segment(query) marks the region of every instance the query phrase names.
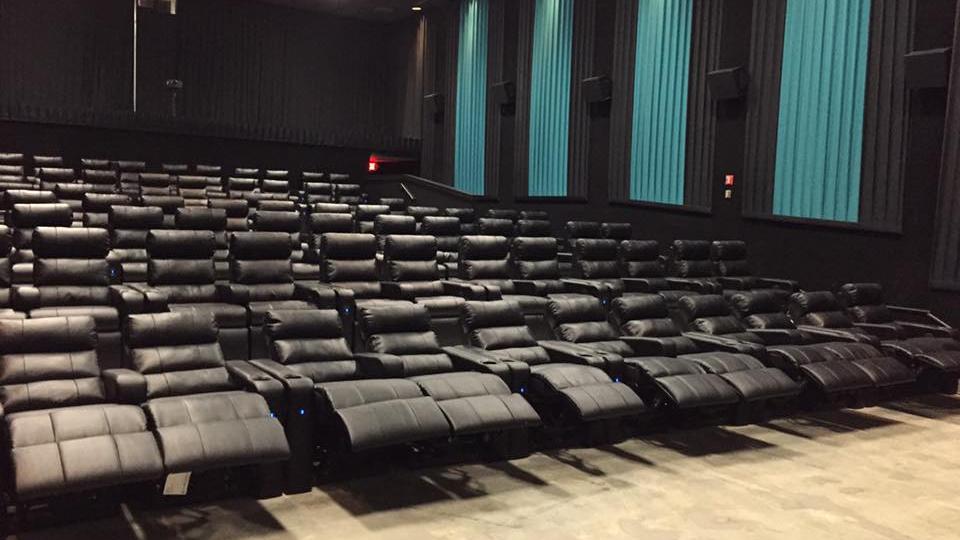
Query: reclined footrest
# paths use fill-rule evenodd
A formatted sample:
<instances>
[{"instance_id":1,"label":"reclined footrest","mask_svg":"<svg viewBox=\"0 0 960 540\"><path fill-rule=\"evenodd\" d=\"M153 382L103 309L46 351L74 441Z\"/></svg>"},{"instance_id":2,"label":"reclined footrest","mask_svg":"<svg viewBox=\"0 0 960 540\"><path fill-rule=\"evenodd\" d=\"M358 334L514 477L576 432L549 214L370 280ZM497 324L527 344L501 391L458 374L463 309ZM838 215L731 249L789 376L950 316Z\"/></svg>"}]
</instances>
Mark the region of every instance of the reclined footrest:
<instances>
[{"instance_id":1,"label":"reclined footrest","mask_svg":"<svg viewBox=\"0 0 960 540\"><path fill-rule=\"evenodd\" d=\"M645 407L638 395L626 385L613 382L607 374L598 368L573 364L547 364L533 367L530 375L545 390L559 394L571 405L580 419L584 421L600 420L639 414L645 412Z\"/></svg>"},{"instance_id":2,"label":"reclined footrest","mask_svg":"<svg viewBox=\"0 0 960 540\"><path fill-rule=\"evenodd\" d=\"M334 414L342 425L351 450L357 451L448 437L450 433L450 426L434 399L424 395L416 383L403 379L382 379L323 383L316 386L319 409Z\"/></svg>"},{"instance_id":3,"label":"reclined footrest","mask_svg":"<svg viewBox=\"0 0 960 540\"><path fill-rule=\"evenodd\" d=\"M754 357L746 354L723 352L713 352L709 353L700 353L682 356L702 365L710 373L718 375L731 385L745 401L752 401L781 398L796 396L800 393L801 387L782 371L776 368L765 367L761 362Z\"/></svg>"},{"instance_id":4,"label":"reclined footrest","mask_svg":"<svg viewBox=\"0 0 960 540\"><path fill-rule=\"evenodd\" d=\"M626 358L627 365L638 370L651 380L674 406L683 409L729 405L739 402L740 398L732 386L717 375L708 373L697 363L687 358L657 357Z\"/></svg>"},{"instance_id":5,"label":"reclined footrest","mask_svg":"<svg viewBox=\"0 0 960 540\"><path fill-rule=\"evenodd\" d=\"M289 458L289 447L281 424L271 413L264 398L257 394L242 392L223 392L153 399L144 406L155 430L167 473L183 472L281 461Z\"/></svg>"},{"instance_id":6,"label":"reclined footrest","mask_svg":"<svg viewBox=\"0 0 960 540\"><path fill-rule=\"evenodd\" d=\"M492 374L468 372L416 376L411 379L419 385L423 392L435 400L449 422L454 434L463 435L512 429L522 429L536 426L541 423L539 416L529 403L521 396L513 393L502 379Z\"/></svg>"}]
</instances>

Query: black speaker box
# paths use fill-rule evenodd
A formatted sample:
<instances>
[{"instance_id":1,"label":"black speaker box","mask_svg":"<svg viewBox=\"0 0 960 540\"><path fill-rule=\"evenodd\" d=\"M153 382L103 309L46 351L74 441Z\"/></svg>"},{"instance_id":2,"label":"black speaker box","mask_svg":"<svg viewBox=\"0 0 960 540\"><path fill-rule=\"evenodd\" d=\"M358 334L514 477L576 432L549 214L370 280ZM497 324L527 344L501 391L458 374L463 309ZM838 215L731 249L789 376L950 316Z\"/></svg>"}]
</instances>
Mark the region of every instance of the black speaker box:
<instances>
[{"instance_id":1,"label":"black speaker box","mask_svg":"<svg viewBox=\"0 0 960 540\"><path fill-rule=\"evenodd\" d=\"M707 83L711 94L714 99L719 101L724 100L737 99L746 96L748 87L748 77L745 69L741 66L716 70L708 73L707 78Z\"/></svg>"},{"instance_id":2,"label":"black speaker box","mask_svg":"<svg viewBox=\"0 0 960 540\"><path fill-rule=\"evenodd\" d=\"M908 88L946 88L949 82L951 48L938 48L911 52L905 55L905 80Z\"/></svg>"},{"instance_id":3,"label":"black speaker box","mask_svg":"<svg viewBox=\"0 0 960 540\"><path fill-rule=\"evenodd\" d=\"M493 98L495 102L501 105L505 105L514 103L516 93L514 81L502 81L493 84L491 90L493 93Z\"/></svg>"},{"instance_id":4,"label":"black speaker box","mask_svg":"<svg viewBox=\"0 0 960 540\"><path fill-rule=\"evenodd\" d=\"M610 100L612 95L612 83L610 78L604 75L582 79L582 90L585 98L588 103L597 103Z\"/></svg>"}]
</instances>

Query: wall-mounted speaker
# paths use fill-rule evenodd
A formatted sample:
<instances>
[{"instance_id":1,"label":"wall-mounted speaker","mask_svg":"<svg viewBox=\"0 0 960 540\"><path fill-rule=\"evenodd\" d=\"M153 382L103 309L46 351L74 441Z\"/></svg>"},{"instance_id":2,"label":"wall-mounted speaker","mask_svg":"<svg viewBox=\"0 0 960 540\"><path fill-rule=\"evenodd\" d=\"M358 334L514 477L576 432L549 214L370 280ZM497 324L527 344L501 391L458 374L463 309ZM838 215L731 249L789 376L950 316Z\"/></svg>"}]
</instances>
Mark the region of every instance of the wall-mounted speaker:
<instances>
[{"instance_id":1,"label":"wall-mounted speaker","mask_svg":"<svg viewBox=\"0 0 960 540\"><path fill-rule=\"evenodd\" d=\"M949 82L951 47L910 52L905 55L905 80L908 88L946 88Z\"/></svg>"},{"instance_id":2,"label":"wall-mounted speaker","mask_svg":"<svg viewBox=\"0 0 960 540\"><path fill-rule=\"evenodd\" d=\"M707 82L712 98L718 101L736 99L746 96L749 84L747 73L745 69L741 66L715 70L708 73L707 78Z\"/></svg>"},{"instance_id":3,"label":"wall-mounted speaker","mask_svg":"<svg viewBox=\"0 0 960 540\"><path fill-rule=\"evenodd\" d=\"M444 111L444 98L442 94L438 93L432 93L424 96L424 109L427 114L431 114L433 116L434 122L439 123L443 117Z\"/></svg>"},{"instance_id":4,"label":"wall-mounted speaker","mask_svg":"<svg viewBox=\"0 0 960 540\"><path fill-rule=\"evenodd\" d=\"M493 98L495 102L501 105L506 105L515 103L516 91L514 82L508 80L495 83L490 87L493 94Z\"/></svg>"},{"instance_id":5,"label":"wall-mounted speaker","mask_svg":"<svg viewBox=\"0 0 960 540\"><path fill-rule=\"evenodd\" d=\"M607 75L601 75L583 79L581 85L585 100L589 103L597 103L611 100L612 94L612 81Z\"/></svg>"}]
</instances>

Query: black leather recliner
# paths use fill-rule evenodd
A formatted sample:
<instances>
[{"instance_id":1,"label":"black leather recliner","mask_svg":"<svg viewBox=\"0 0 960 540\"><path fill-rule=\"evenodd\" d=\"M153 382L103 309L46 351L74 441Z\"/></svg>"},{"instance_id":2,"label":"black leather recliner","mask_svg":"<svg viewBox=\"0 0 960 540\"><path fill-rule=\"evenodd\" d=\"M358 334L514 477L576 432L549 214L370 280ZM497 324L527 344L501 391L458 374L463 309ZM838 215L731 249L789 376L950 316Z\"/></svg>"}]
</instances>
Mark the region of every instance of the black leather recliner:
<instances>
[{"instance_id":1,"label":"black leather recliner","mask_svg":"<svg viewBox=\"0 0 960 540\"><path fill-rule=\"evenodd\" d=\"M838 341L831 347L831 351L836 355L849 360L868 373L875 387L881 388L913 383L916 378L915 373L905 365L894 358L882 354L878 355L879 339L860 328L855 326L832 293L825 291L805 291L792 294L789 301L789 311L793 320L797 323L799 329L819 330L821 334L835 337Z\"/></svg>"},{"instance_id":2,"label":"black leather recliner","mask_svg":"<svg viewBox=\"0 0 960 540\"><path fill-rule=\"evenodd\" d=\"M500 236L508 238L512 238L514 234L514 222L510 219L506 219L486 217L477 220L477 234L484 236Z\"/></svg>"},{"instance_id":3,"label":"black leather recliner","mask_svg":"<svg viewBox=\"0 0 960 540\"><path fill-rule=\"evenodd\" d=\"M337 203L358 204L363 201L363 194L361 186L358 184L343 183L338 181L347 179L347 175L339 174L330 174L330 179L335 182L335 198Z\"/></svg>"},{"instance_id":4,"label":"black leather recliner","mask_svg":"<svg viewBox=\"0 0 960 540\"><path fill-rule=\"evenodd\" d=\"M290 258L295 281L314 281L319 279L319 270L316 264L304 261L307 245L301 241L301 232L302 226L299 213L295 211L272 211L256 210L250 214L251 230L259 232L282 232L288 235L291 249Z\"/></svg>"},{"instance_id":5,"label":"black leather recliner","mask_svg":"<svg viewBox=\"0 0 960 540\"><path fill-rule=\"evenodd\" d=\"M201 207L188 207L178 210L175 219L176 230L191 231L210 231L214 234L215 248L213 259L215 264L216 280L223 281L229 280L229 243L226 229L228 217L225 210L221 209Z\"/></svg>"},{"instance_id":6,"label":"black leather recliner","mask_svg":"<svg viewBox=\"0 0 960 540\"><path fill-rule=\"evenodd\" d=\"M51 227L70 227L72 223L72 212L68 205L60 203L28 203L26 204L15 204L10 215L10 223L13 229L13 244L16 250L11 256L13 279L14 284L27 284L32 282L34 254L32 247L34 230L38 227L44 226Z\"/></svg>"},{"instance_id":7,"label":"black leather recliner","mask_svg":"<svg viewBox=\"0 0 960 540\"><path fill-rule=\"evenodd\" d=\"M380 215L390 214L390 206L382 205L358 204L354 211L356 225L355 230L360 233L374 233L375 218Z\"/></svg>"},{"instance_id":8,"label":"black leather recliner","mask_svg":"<svg viewBox=\"0 0 960 540\"><path fill-rule=\"evenodd\" d=\"M112 193L108 194L100 193L87 193L83 195L82 203L83 217L82 222L85 227L109 228L109 213L111 207L118 206L129 206L133 203L128 195L120 193Z\"/></svg>"},{"instance_id":9,"label":"black leather recliner","mask_svg":"<svg viewBox=\"0 0 960 540\"><path fill-rule=\"evenodd\" d=\"M226 302L221 296L222 290L216 287L216 271L213 257L216 249L216 239L214 231L174 231L156 230L150 232L147 239L147 250L149 255L147 301L151 306L151 311L191 312L195 311L212 313L219 329L218 339L226 360L245 360L249 358L249 334L247 310L244 306Z\"/></svg>"},{"instance_id":10,"label":"black leather recliner","mask_svg":"<svg viewBox=\"0 0 960 540\"><path fill-rule=\"evenodd\" d=\"M624 241L631 240L633 235L633 228L630 223L612 222L603 222L601 225L601 233L603 238Z\"/></svg>"},{"instance_id":11,"label":"black leather recliner","mask_svg":"<svg viewBox=\"0 0 960 540\"><path fill-rule=\"evenodd\" d=\"M514 301L500 300L483 302L470 301L464 306L462 321L471 347L457 347L452 349L453 354L466 354L476 351L507 364L511 371L530 374L526 394L542 413L561 423L605 420L641 414L645 409L643 402L630 388L611 377L602 367L610 368L605 362L596 362L593 354L561 342L535 340L528 328L519 305Z\"/></svg>"},{"instance_id":12,"label":"black leather recliner","mask_svg":"<svg viewBox=\"0 0 960 540\"><path fill-rule=\"evenodd\" d=\"M126 283L144 283L147 278L147 262L149 257L146 252L146 237L150 230L164 228L164 215L162 209L156 207L114 206L109 209L108 221L110 226L111 248L108 259L114 269L119 268L119 279Z\"/></svg>"},{"instance_id":13,"label":"black leather recliner","mask_svg":"<svg viewBox=\"0 0 960 540\"><path fill-rule=\"evenodd\" d=\"M95 320L98 337L98 355L104 366L113 367L120 364L122 353L120 327L120 314L140 312L145 308L141 293L120 285L111 286L109 265L106 259L109 249L109 236L106 229L54 227L38 227L33 234L33 245L36 256L33 266L33 280L30 286L19 286L14 289L13 305L33 318L76 316L91 316Z\"/></svg>"},{"instance_id":14,"label":"black leather recliner","mask_svg":"<svg viewBox=\"0 0 960 540\"><path fill-rule=\"evenodd\" d=\"M625 293L626 282L621 279L618 263L618 248L619 244L616 240L608 239L577 238L572 241L574 278L564 280L564 284L570 291L595 297L599 299L604 306L609 306L613 299Z\"/></svg>"},{"instance_id":15,"label":"black leather recliner","mask_svg":"<svg viewBox=\"0 0 960 540\"><path fill-rule=\"evenodd\" d=\"M528 220L522 219L516 221L515 228L513 236L518 237L545 237L553 238L552 227L550 221L538 220Z\"/></svg>"},{"instance_id":16,"label":"black leather recliner","mask_svg":"<svg viewBox=\"0 0 960 540\"><path fill-rule=\"evenodd\" d=\"M714 260L716 280L725 290L768 290L781 291L785 296L800 290L798 281L754 276L747 258L747 247L744 241L714 241L711 245L711 259Z\"/></svg>"},{"instance_id":17,"label":"black leather recliner","mask_svg":"<svg viewBox=\"0 0 960 540\"><path fill-rule=\"evenodd\" d=\"M485 210L483 217L498 219L504 219L512 221L516 221L519 217L519 213L516 209L504 208L493 208Z\"/></svg>"},{"instance_id":18,"label":"black leather recliner","mask_svg":"<svg viewBox=\"0 0 960 540\"><path fill-rule=\"evenodd\" d=\"M273 470L290 455L283 428L268 405L268 399L275 402L282 397L282 385L248 364L241 362L226 363L217 340L217 329L212 312L186 312L130 315L124 329L129 369L117 370L117 398L126 403L141 403L160 447L165 470L169 473L192 472L252 465L268 466L261 471ZM280 475L273 472L260 480L271 484L262 488L270 494L276 494L280 487Z\"/></svg>"},{"instance_id":19,"label":"black leather recliner","mask_svg":"<svg viewBox=\"0 0 960 540\"><path fill-rule=\"evenodd\" d=\"M459 244L461 236L461 226L459 218L448 216L428 216L424 217L418 232L425 235L433 236L437 242L437 261L442 263L445 277L455 276L457 272L459 255Z\"/></svg>"},{"instance_id":20,"label":"black leather recliner","mask_svg":"<svg viewBox=\"0 0 960 540\"><path fill-rule=\"evenodd\" d=\"M943 323L931 315L929 311L890 306L885 303L882 286L875 283L849 283L842 286L837 296L856 326L880 338L882 348L923 371L932 371L929 375L943 380L947 388L955 388L957 378L960 373L960 335L957 330ZM895 312L910 317L920 317L921 323L896 319Z\"/></svg>"},{"instance_id":21,"label":"black leather recliner","mask_svg":"<svg viewBox=\"0 0 960 540\"><path fill-rule=\"evenodd\" d=\"M704 294L721 294L724 287L716 280L714 272L714 264L711 258L711 242L704 240L675 240L671 246L671 264L674 283L681 284L686 288Z\"/></svg>"},{"instance_id":22,"label":"black leather recliner","mask_svg":"<svg viewBox=\"0 0 960 540\"><path fill-rule=\"evenodd\" d=\"M220 289L223 301L247 307L248 313L248 323L250 339L250 358L265 358L270 355L263 335L263 329L268 311L282 309L312 309L312 304L298 298L290 257L291 249L290 234L282 232L235 232L230 235L230 263L231 281Z\"/></svg>"},{"instance_id":23,"label":"black leather recliner","mask_svg":"<svg viewBox=\"0 0 960 540\"><path fill-rule=\"evenodd\" d=\"M560 277L557 240L552 237L516 237L511 243L510 266L514 278L513 283L517 292L521 294L546 297L550 295L566 293L567 288Z\"/></svg>"},{"instance_id":24,"label":"black leather recliner","mask_svg":"<svg viewBox=\"0 0 960 540\"><path fill-rule=\"evenodd\" d=\"M303 180L301 194L301 201L305 204L310 205L316 203L332 203L334 198L333 193L333 184L317 180L323 180L322 176L317 178L308 175L323 173L309 173L305 172L301 174Z\"/></svg>"},{"instance_id":25,"label":"black leather recliner","mask_svg":"<svg viewBox=\"0 0 960 540\"><path fill-rule=\"evenodd\" d=\"M477 227L475 222L476 218L476 211L472 208L448 207L443 210L443 215L454 217L457 217L460 221L460 226L461 228L460 235L470 235L477 234Z\"/></svg>"},{"instance_id":26,"label":"black leather recliner","mask_svg":"<svg viewBox=\"0 0 960 540\"><path fill-rule=\"evenodd\" d=\"M650 240L622 240L618 246L618 263L621 277L626 289L633 291L639 291L658 294L666 300L669 308L673 311L677 310L679 298L696 293L684 288L684 284L667 277L666 262L664 257L660 255L659 242Z\"/></svg>"},{"instance_id":27,"label":"black leather recliner","mask_svg":"<svg viewBox=\"0 0 960 540\"><path fill-rule=\"evenodd\" d=\"M21 319L26 318L26 314L16 311L12 309L11 288L13 284L12 263L10 257L12 250L12 236L10 228L5 225L0 225L0 319Z\"/></svg>"},{"instance_id":28,"label":"black leather recliner","mask_svg":"<svg viewBox=\"0 0 960 540\"><path fill-rule=\"evenodd\" d=\"M388 304L368 304L359 308L359 324L367 352L359 357L363 371L373 377L406 378L416 383L424 394L434 399L448 420L452 434L458 436L495 432L503 433L518 432L522 433L540 424L540 417L521 395L513 392L503 379L489 372L475 371L486 367L482 362L473 362L453 358L440 347L430 327L430 317L425 307L407 302L393 302Z\"/></svg>"},{"instance_id":29,"label":"black leather recliner","mask_svg":"<svg viewBox=\"0 0 960 540\"><path fill-rule=\"evenodd\" d=\"M209 199L208 206L213 209L223 209L227 214L227 218L226 231L249 231L249 226L248 219L249 205L246 201L241 199L224 198L222 199Z\"/></svg>"},{"instance_id":30,"label":"black leather recliner","mask_svg":"<svg viewBox=\"0 0 960 540\"><path fill-rule=\"evenodd\" d=\"M143 410L136 406L109 403L105 386L110 386L112 381L101 373L96 352L97 340L94 320L88 316L39 318L30 320L0 320L0 414L4 427L4 482L13 501L17 503L105 487L160 479L164 472L162 458L153 434L149 431Z\"/></svg>"},{"instance_id":31,"label":"black leather recliner","mask_svg":"<svg viewBox=\"0 0 960 540\"><path fill-rule=\"evenodd\" d=\"M373 231L378 240L378 249L383 253L387 235L412 235L417 233L417 224L416 220L413 216L389 214L382 214L376 216L374 220L374 227Z\"/></svg>"}]
</instances>

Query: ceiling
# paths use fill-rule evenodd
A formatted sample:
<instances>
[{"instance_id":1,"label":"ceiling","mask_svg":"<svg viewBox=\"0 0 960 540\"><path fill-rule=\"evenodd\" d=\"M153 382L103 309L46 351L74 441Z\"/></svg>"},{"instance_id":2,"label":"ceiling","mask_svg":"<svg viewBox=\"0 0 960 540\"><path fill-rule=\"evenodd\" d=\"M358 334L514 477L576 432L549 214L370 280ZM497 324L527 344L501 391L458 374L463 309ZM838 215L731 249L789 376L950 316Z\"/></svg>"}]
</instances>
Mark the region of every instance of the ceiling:
<instances>
[{"instance_id":1,"label":"ceiling","mask_svg":"<svg viewBox=\"0 0 960 540\"><path fill-rule=\"evenodd\" d=\"M431 0L262 0L264 1L304 10L328 13L341 16L381 22L393 22L412 15L412 6L425 6Z\"/></svg>"}]
</instances>

